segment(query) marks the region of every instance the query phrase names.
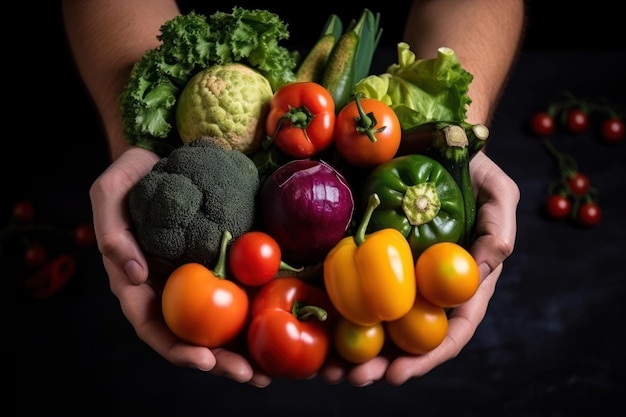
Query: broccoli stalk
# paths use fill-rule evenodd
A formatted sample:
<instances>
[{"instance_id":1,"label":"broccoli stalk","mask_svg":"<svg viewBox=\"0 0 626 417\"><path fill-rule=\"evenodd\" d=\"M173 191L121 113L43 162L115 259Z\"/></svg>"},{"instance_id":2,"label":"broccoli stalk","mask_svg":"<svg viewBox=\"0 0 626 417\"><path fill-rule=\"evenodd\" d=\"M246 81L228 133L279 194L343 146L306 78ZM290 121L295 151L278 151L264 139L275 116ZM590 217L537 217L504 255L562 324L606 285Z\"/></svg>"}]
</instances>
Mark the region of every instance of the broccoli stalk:
<instances>
[{"instance_id":1,"label":"broccoli stalk","mask_svg":"<svg viewBox=\"0 0 626 417\"><path fill-rule=\"evenodd\" d=\"M255 208L255 196L259 187L259 177L257 169L252 160L240 151L226 148L224 144L206 138L202 138L180 146L172 151L168 157L161 158L149 173L132 188L129 198L129 210L136 237L146 254L174 267L189 262L197 262L209 267L219 258L221 236L228 230L234 239L253 227Z\"/></svg>"}]
</instances>

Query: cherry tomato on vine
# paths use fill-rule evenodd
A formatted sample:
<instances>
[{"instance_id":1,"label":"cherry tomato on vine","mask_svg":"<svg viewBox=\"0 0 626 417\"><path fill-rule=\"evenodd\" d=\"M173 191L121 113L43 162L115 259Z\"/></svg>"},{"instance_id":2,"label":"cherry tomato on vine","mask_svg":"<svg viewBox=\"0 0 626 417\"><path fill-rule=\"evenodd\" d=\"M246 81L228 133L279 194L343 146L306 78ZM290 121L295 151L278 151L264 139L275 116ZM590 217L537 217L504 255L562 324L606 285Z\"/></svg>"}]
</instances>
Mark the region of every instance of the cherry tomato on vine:
<instances>
[{"instance_id":1,"label":"cherry tomato on vine","mask_svg":"<svg viewBox=\"0 0 626 417\"><path fill-rule=\"evenodd\" d=\"M35 209L33 203L29 201L25 200L21 200L14 203L12 211L13 218L22 223L26 223L31 222L34 217L35 213Z\"/></svg>"},{"instance_id":2,"label":"cherry tomato on vine","mask_svg":"<svg viewBox=\"0 0 626 417\"><path fill-rule=\"evenodd\" d=\"M588 177L584 174L579 172L575 172L567 177L567 183L571 191L575 195L580 196L584 196L589 191L590 185L590 181Z\"/></svg>"},{"instance_id":3,"label":"cherry tomato on vine","mask_svg":"<svg viewBox=\"0 0 626 417\"><path fill-rule=\"evenodd\" d=\"M335 106L332 96L326 88L316 82L294 82L283 86L274 94L270 101L269 110L266 120L266 132L270 140L274 142L279 149L288 155L295 158L308 158L329 147L333 139L334 124L336 119Z\"/></svg>"},{"instance_id":4,"label":"cherry tomato on vine","mask_svg":"<svg viewBox=\"0 0 626 417\"><path fill-rule=\"evenodd\" d=\"M608 143L615 143L619 142L623 140L625 136L625 125L624 121L620 118L616 117L610 117L603 120L601 124L601 128L600 132L603 140Z\"/></svg>"},{"instance_id":5,"label":"cherry tomato on vine","mask_svg":"<svg viewBox=\"0 0 626 417\"><path fill-rule=\"evenodd\" d=\"M385 328L389 337L396 346L408 353L419 355L424 354L439 346L446 336L448 329L448 319L444 308L431 303L418 293L411 309L407 314L398 319L393 321L385 322Z\"/></svg>"},{"instance_id":6,"label":"cherry tomato on vine","mask_svg":"<svg viewBox=\"0 0 626 417\"><path fill-rule=\"evenodd\" d=\"M570 200L567 196L559 194L555 194L549 196L546 202L545 207L548 216L554 219L563 219L567 217L571 213L572 204Z\"/></svg>"},{"instance_id":7,"label":"cherry tomato on vine","mask_svg":"<svg viewBox=\"0 0 626 417\"><path fill-rule=\"evenodd\" d=\"M602 213L601 209L597 203L593 201L588 201L581 204L578 210L578 222L584 226L592 227L600 223L602 217Z\"/></svg>"},{"instance_id":8,"label":"cherry tomato on vine","mask_svg":"<svg viewBox=\"0 0 626 417\"><path fill-rule=\"evenodd\" d=\"M363 363L374 358L379 354L383 347L385 339L385 332L382 322L370 326L360 325L352 322L341 316L335 325L333 332L333 345L339 356L351 363Z\"/></svg>"},{"instance_id":9,"label":"cherry tomato on vine","mask_svg":"<svg viewBox=\"0 0 626 417\"><path fill-rule=\"evenodd\" d=\"M583 110L579 108L571 108L567 113L565 121L565 126L569 132L574 133L581 133L587 130L589 126L589 117L587 113Z\"/></svg>"},{"instance_id":10,"label":"cherry tomato on vine","mask_svg":"<svg viewBox=\"0 0 626 417\"><path fill-rule=\"evenodd\" d=\"M372 167L392 159L398 150L401 139L401 126L398 118L393 109L382 101L370 98L362 98L358 96L342 108L337 117L335 128L335 142L338 152L351 164L361 167Z\"/></svg>"},{"instance_id":11,"label":"cherry tomato on vine","mask_svg":"<svg viewBox=\"0 0 626 417\"><path fill-rule=\"evenodd\" d=\"M76 244L80 247L86 248L95 245L96 241L94 229L92 223L85 222L78 225L74 230L74 239Z\"/></svg>"},{"instance_id":12,"label":"cherry tomato on vine","mask_svg":"<svg viewBox=\"0 0 626 417\"><path fill-rule=\"evenodd\" d=\"M299 270L290 266L281 261L282 253L278 243L271 235L260 231L251 231L243 234L234 240L230 248L229 255L229 267L234 277L240 282L246 285L255 286L259 286L264 284L274 278L281 269L296 271Z\"/></svg>"},{"instance_id":13,"label":"cherry tomato on vine","mask_svg":"<svg viewBox=\"0 0 626 417\"><path fill-rule=\"evenodd\" d=\"M45 246L39 243L33 243L27 247L24 253L24 264L30 268L35 268L40 266L47 260L48 256L48 252Z\"/></svg>"},{"instance_id":14,"label":"cherry tomato on vine","mask_svg":"<svg viewBox=\"0 0 626 417\"><path fill-rule=\"evenodd\" d=\"M531 116L530 123L530 129L534 134L542 137L546 137L550 135L554 132L555 128L555 124L554 119L548 112L542 111L538 111Z\"/></svg>"},{"instance_id":15,"label":"cherry tomato on vine","mask_svg":"<svg viewBox=\"0 0 626 417\"><path fill-rule=\"evenodd\" d=\"M470 253L459 244L451 242L438 242L425 249L419 256L415 264L416 280L418 290L425 299L438 306L446 308L455 307L462 304L471 298L478 288L480 281L478 266Z\"/></svg>"}]
</instances>

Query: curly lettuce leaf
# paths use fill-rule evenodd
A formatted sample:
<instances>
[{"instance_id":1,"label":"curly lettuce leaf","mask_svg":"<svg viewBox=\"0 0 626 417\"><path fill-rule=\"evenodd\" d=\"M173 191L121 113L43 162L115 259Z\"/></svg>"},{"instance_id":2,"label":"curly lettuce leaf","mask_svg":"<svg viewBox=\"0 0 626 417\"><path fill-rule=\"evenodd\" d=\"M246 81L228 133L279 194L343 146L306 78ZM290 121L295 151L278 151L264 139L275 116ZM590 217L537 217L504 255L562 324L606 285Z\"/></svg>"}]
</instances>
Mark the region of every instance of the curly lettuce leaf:
<instances>
[{"instance_id":1,"label":"curly lettuce leaf","mask_svg":"<svg viewBox=\"0 0 626 417\"><path fill-rule=\"evenodd\" d=\"M358 81L355 86L355 92L361 92L366 96L380 100L391 106L399 117L402 129L406 130L426 122L443 120L460 123L465 121L466 117L467 106L472 102L467 93L474 76L463 68L453 50L446 47L439 48L436 58L430 59L417 59L407 43L401 42L398 45L398 63L391 64L385 73L378 75L371 75Z\"/></svg>"}]
</instances>

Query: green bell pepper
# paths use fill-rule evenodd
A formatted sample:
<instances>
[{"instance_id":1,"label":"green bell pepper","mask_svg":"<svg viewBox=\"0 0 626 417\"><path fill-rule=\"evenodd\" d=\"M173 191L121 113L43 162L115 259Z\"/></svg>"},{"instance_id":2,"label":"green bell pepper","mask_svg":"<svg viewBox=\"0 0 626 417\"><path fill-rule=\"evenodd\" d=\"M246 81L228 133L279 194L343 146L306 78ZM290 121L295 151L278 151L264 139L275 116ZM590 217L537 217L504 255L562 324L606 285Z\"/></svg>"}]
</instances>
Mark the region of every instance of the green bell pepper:
<instances>
[{"instance_id":1,"label":"green bell pepper","mask_svg":"<svg viewBox=\"0 0 626 417\"><path fill-rule=\"evenodd\" d=\"M386 228L393 228L401 232L409 242L415 259L428 247L437 242L444 241L459 243L464 236L465 224L465 212L463 195L456 181L442 164L430 157L422 154L412 154L397 157L374 168L363 181L361 195L366 197L376 193L380 198L380 204L372 215L368 228L369 233Z\"/></svg>"}]
</instances>

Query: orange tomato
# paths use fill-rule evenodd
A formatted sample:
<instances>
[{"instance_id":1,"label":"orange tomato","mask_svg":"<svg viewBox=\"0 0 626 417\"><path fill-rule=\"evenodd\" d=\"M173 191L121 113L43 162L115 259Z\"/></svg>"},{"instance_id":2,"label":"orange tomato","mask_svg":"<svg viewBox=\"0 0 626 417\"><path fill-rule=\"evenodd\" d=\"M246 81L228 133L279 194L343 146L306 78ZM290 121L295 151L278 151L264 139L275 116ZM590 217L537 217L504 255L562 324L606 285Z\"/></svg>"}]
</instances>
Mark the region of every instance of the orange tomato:
<instances>
[{"instance_id":1,"label":"orange tomato","mask_svg":"<svg viewBox=\"0 0 626 417\"><path fill-rule=\"evenodd\" d=\"M361 325L354 323L341 316L334 327L333 338L334 347L340 357L351 363L363 363L376 357L380 352L384 344L385 337L383 324L380 322L373 325Z\"/></svg>"},{"instance_id":2,"label":"orange tomato","mask_svg":"<svg viewBox=\"0 0 626 417\"><path fill-rule=\"evenodd\" d=\"M469 252L460 245L452 242L439 242L430 246L420 254L415 264L416 282L419 292L429 301L441 307L450 308L463 304L473 296L481 282L477 264Z\"/></svg>"},{"instance_id":3,"label":"orange tomato","mask_svg":"<svg viewBox=\"0 0 626 417\"><path fill-rule=\"evenodd\" d=\"M410 311L405 315L398 319L393 321L385 322L386 330L389 337L396 346L408 353L415 354L424 354L439 346L446 336L448 328L448 319L444 308L433 304L425 299L419 294L417 294L414 304Z\"/></svg>"},{"instance_id":4,"label":"orange tomato","mask_svg":"<svg viewBox=\"0 0 626 417\"><path fill-rule=\"evenodd\" d=\"M190 343L211 348L221 346L233 339L244 327L248 318L249 300L246 291L233 282L216 275L202 264L196 263L187 263L176 268L171 274L166 282L162 296L162 311L167 325L178 337Z\"/></svg>"},{"instance_id":5,"label":"orange tomato","mask_svg":"<svg viewBox=\"0 0 626 417\"><path fill-rule=\"evenodd\" d=\"M343 107L337 116L335 124L335 144L338 151L350 164L361 167L372 167L392 159L395 155L399 148L402 134L400 122L394 110L384 102L370 98L362 98L358 96L344 107Z\"/></svg>"}]
</instances>

